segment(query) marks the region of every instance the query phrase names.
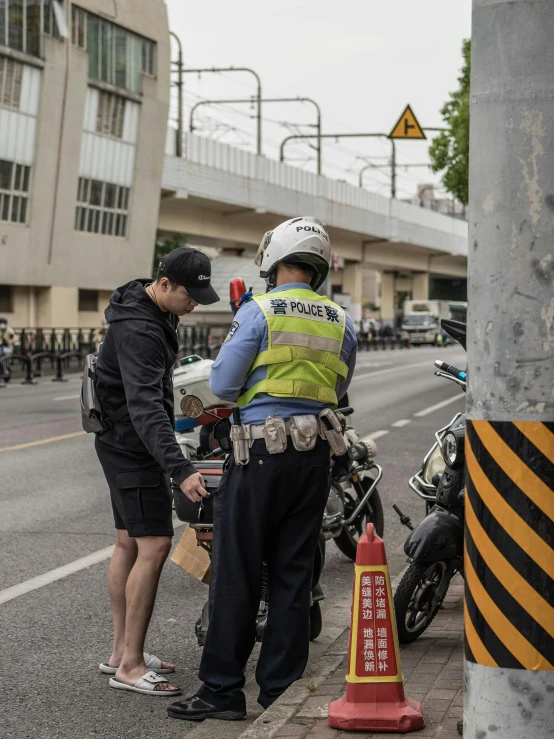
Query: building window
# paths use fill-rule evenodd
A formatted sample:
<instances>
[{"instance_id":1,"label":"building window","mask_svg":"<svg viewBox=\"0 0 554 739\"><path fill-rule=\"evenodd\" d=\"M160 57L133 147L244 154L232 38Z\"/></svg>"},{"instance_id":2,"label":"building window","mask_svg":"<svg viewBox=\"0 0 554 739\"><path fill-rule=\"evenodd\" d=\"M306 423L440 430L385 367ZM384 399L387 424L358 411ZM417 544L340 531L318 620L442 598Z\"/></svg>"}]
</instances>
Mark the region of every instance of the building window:
<instances>
[{"instance_id":1,"label":"building window","mask_svg":"<svg viewBox=\"0 0 554 739\"><path fill-rule=\"evenodd\" d=\"M25 165L19 164L4 160L0 160L0 220L17 223L26 223L30 182L30 167Z\"/></svg>"},{"instance_id":2,"label":"building window","mask_svg":"<svg viewBox=\"0 0 554 739\"><path fill-rule=\"evenodd\" d=\"M19 109L20 105L22 77L23 75L23 64L17 61L4 57L0 57L0 105L12 108Z\"/></svg>"},{"instance_id":3,"label":"building window","mask_svg":"<svg viewBox=\"0 0 554 739\"><path fill-rule=\"evenodd\" d=\"M42 16L42 31L48 35L65 36L65 18L62 4L57 0L0 0L0 44L39 57L41 53L41 14Z\"/></svg>"},{"instance_id":4,"label":"building window","mask_svg":"<svg viewBox=\"0 0 554 739\"><path fill-rule=\"evenodd\" d=\"M13 291L11 285L0 285L0 314L9 313L13 313Z\"/></svg>"},{"instance_id":5,"label":"building window","mask_svg":"<svg viewBox=\"0 0 554 739\"><path fill-rule=\"evenodd\" d=\"M40 29L41 7L43 0L0 0L0 44L36 56L40 55Z\"/></svg>"},{"instance_id":6,"label":"building window","mask_svg":"<svg viewBox=\"0 0 554 739\"><path fill-rule=\"evenodd\" d=\"M114 184L81 177L79 179L75 226L75 229L79 231L123 237L127 236L127 225L129 210L130 188Z\"/></svg>"},{"instance_id":7,"label":"building window","mask_svg":"<svg viewBox=\"0 0 554 739\"><path fill-rule=\"evenodd\" d=\"M111 136L122 139L123 134L126 100L118 95L100 91L96 125L96 132L103 135Z\"/></svg>"},{"instance_id":8,"label":"building window","mask_svg":"<svg viewBox=\"0 0 554 739\"><path fill-rule=\"evenodd\" d=\"M75 13L72 19L73 27L72 36L75 44L87 49L89 56L89 77L136 93L140 92L141 74L155 75L155 43L129 31L104 19L73 6L74 11L81 11L81 15ZM78 41L82 30L83 38L82 44Z\"/></svg>"},{"instance_id":9,"label":"building window","mask_svg":"<svg viewBox=\"0 0 554 739\"><path fill-rule=\"evenodd\" d=\"M43 0L44 9L43 12L43 32L48 35L58 38L69 38L69 31L63 5L63 0ZM26 0L28 3L30 0Z\"/></svg>"},{"instance_id":10,"label":"building window","mask_svg":"<svg viewBox=\"0 0 554 739\"><path fill-rule=\"evenodd\" d=\"M155 76L155 62L154 58L155 50L155 43L147 39L142 39L142 73L149 76Z\"/></svg>"},{"instance_id":11,"label":"building window","mask_svg":"<svg viewBox=\"0 0 554 739\"><path fill-rule=\"evenodd\" d=\"M86 11L72 4L72 27L71 34L72 44L77 47L86 50L86 25L87 15Z\"/></svg>"},{"instance_id":12,"label":"building window","mask_svg":"<svg viewBox=\"0 0 554 739\"><path fill-rule=\"evenodd\" d=\"M81 312L97 312L98 308L99 294L98 290L79 289L78 294L78 310Z\"/></svg>"}]
</instances>

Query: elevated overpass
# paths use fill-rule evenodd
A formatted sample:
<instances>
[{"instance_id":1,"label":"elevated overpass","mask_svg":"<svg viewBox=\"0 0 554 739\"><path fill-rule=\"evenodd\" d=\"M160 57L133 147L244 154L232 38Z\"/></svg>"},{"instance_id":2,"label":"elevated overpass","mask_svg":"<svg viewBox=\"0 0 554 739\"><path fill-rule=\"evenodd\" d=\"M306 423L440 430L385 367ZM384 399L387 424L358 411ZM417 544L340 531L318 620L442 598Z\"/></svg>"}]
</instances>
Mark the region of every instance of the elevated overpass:
<instances>
[{"instance_id":1,"label":"elevated overpass","mask_svg":"<svg viewBox=\"0 0 554 739\"><path fill-rule=\"evenodd\" d=\"M395 297L398 291L409 291L415 300L429 297L429 277L467 279L468 226L466 222L372 193L344 182L333 180L205 138L187 134L183 158L175 158L169 145L165 158L159 219L159 231L187 233L194 243L223 248L229 254L251 253L257 247L264 232L273 228L284 219L300 215L312 215L321 220L329 229L337 270L332 276L332 285L350 295L352 315L359 318L361 304L367 299L380 303L383 318L390 319L394 314ZM377 302L366 285L370 269L381 274L380 287Z\"/></svg>"}]
</instances>

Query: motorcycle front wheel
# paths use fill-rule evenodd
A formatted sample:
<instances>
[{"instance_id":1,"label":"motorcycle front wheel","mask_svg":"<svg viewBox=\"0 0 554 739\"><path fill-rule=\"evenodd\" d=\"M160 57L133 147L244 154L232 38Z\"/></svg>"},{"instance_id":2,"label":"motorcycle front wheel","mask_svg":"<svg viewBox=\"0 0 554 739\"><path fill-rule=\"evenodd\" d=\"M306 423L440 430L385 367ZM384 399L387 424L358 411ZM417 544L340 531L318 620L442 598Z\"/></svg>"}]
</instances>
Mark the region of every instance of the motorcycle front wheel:
<instances>
[{"instance_id":1,"label":"motorcycle front wheel","mask_svg":"<svg viewBox=\"0 0 554 739\"><path fill-rule=\"evenodd\" d=\"M408 643L414 641L424 632L434 619L441 605L442 601L433 607L432 602L435 594L445 575L446 567L445 562L425 563L417 563L411 562L396 590L394 597L394 603L399 643Z\"/></svg>"},{"instance_id":2,"label":"motorcycle front wheel","mask_svg":"<svg viewBox=\"0 0 554 739\"><path fill-rule=\"evenodd\" d=\"M334 540L340 551L355 562L358 541L366 530L367 523L373 523L377 535L382 537L384 530L384 517L382 504L377 490L375 490L364 508L352 524L344 526L340 534ZM345 518L347 519L355 509L360 499L355 488L351 487L345 491ZM369 477L359 480L365 494L373 482Z\"/></svg>"}]
</instances>

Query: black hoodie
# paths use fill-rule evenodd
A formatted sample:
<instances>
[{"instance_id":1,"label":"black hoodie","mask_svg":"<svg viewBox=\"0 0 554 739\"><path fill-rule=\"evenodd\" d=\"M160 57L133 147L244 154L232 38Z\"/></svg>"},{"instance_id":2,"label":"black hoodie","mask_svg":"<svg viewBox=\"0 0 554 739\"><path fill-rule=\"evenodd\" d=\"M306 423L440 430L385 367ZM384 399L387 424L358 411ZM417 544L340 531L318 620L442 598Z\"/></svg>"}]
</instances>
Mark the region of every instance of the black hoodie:
<instances>
[{"instance_id":1,"label":"black hoodie","mask_svg":"<svg viewBox=\"0 0 554 739\"><path fill-rule=\"evenodd\" d=\"M129 413L110 430L100 433L100 441L113 447L140 453L149 453L158 465L168 473L177 484L196 471L191 462L185 459L174 433L174 408L172 372L178 350L177 329L179 321L177 316L161 311L144 290L150 280L135 280L115 290L110 299L105 315L109 327L99 351L97 366L97 393L104 415L110 416L127 402Z\"/></svg>"}]
</instances>

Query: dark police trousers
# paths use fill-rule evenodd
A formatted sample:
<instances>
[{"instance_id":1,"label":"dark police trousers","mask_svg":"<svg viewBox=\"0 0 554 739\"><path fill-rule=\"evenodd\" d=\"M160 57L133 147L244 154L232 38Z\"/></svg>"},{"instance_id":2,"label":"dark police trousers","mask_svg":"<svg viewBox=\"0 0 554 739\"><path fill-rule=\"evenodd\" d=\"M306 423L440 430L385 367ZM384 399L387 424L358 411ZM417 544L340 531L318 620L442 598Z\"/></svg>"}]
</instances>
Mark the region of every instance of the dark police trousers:
<instances>
[{"instance_id":1,"label":"dark police trousers","mask_svg":"<svg viewBox=\"0 0 554 739\"><path fill-rule=\"evenodd\" d=\"M203 685L197 693L201 698L223 710L245 710L244 670L255 642L255 620L260 601L262 562L266 561L268 569L268 618L256 672L260 692L258 702L265 708L272 704L290 684L301 677L307 663L309 648L309 617L312 571L320 527L330 485L330 453L328 443L319 438L313 451L297 452L287 436L288 446L282 454L269 455L262 439L252 444L250 462L246 467L237 467L232 460L214 498L214 527L209 626L199 672Z\"/></svg>"}]
</instances>

